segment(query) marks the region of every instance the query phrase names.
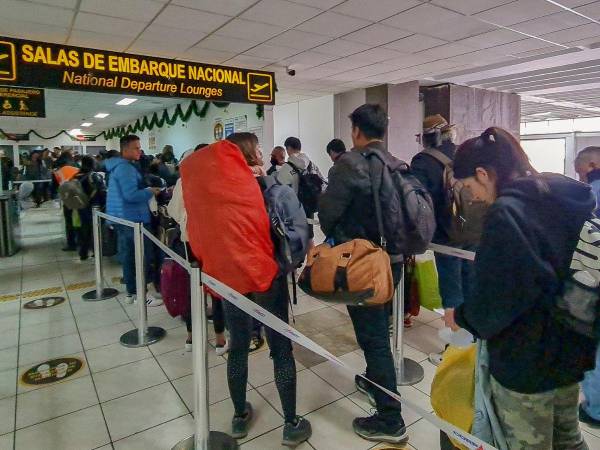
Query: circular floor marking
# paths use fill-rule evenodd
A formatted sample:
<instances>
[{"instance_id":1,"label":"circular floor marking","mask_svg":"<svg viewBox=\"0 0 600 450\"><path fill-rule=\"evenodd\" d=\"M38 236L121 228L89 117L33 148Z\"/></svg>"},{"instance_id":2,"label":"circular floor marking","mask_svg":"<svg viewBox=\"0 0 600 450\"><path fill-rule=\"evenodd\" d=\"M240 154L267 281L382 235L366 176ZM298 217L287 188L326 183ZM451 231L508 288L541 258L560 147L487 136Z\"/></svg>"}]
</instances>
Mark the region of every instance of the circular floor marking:
<instances>
[{"instance_id":1,"label":"circular floor marking","mask_svg":"<svg viewBox=\"0 0 600 450\"><path fill-rule=\"evenodd\" d=\"M75 374L82 368L84 364L82 360L74 357L63 357L46 361L31 368L24 373L21 378L21 382L26 385L44 385L63 380Z\"/></svg>"},{"instance_id":2,"label":"circular floor marking","mask_svg":"<svg viewBox=\"0 0 600 450\"><path fill-rule=\"evenodd\" d=\"M65 297L44 297L39 299L33 300L28 302L23 305L23 308L28 309L40 309L52 307L61 304L65 301Z\"/></svg>"}]
</instances>

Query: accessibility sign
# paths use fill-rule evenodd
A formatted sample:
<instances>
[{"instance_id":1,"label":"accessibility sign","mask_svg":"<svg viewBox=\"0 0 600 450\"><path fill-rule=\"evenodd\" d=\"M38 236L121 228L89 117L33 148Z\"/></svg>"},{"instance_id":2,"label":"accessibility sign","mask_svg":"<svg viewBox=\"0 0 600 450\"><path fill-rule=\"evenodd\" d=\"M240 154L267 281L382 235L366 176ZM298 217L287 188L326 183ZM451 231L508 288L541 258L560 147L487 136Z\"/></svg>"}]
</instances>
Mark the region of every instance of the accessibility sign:
<instances>
[{"instance_id":1,"label":"accessibility sign","mask_svg":"<svg viewBox=\"0 0 600 450\"><path fill-rule=\"evenodd\" d=\"M0 86L0 116L20 117L41 118L45 118L45 97L43 89L28 88L24 88L9 86Z\"/></svg>"},{"instance_id":2,"label":"accessibility sign","mask_svg":"<svg viewBox=\"0 0 600 450\"><path fill-rule=\"evenodd\" d=\"M4 37L0 37L0 81L19 86L63 89L83 91L166 97L198 98L212 101L269 104L275 104L275 79L273 73L234 67L223 66L110 51Z\"/></svg>"}]
</instances>

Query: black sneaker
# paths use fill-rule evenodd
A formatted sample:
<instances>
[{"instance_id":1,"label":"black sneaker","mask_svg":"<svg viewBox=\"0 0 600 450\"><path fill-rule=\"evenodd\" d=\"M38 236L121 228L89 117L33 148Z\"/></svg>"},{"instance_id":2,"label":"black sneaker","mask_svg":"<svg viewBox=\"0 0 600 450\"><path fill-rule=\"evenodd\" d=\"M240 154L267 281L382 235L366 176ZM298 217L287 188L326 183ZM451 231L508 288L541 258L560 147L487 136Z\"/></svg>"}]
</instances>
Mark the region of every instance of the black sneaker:
<instances>
[{"instance_id":1,"label":"black sneaker","mask_svg":"<svg viewBox=\"0 0 600 450\"><path fill-rule=\"evenodd\" d=\"M356 374L355 379L355 384L358 391L367 396L368 400L371 405L375 407L376 405L375 397L373 393L373 385L362 377Z\"/></svg>"},{"instance_id":2,"label":"black sneaker","mask_svg":"<svg viewBox=\"0 0 600 450\"><path fill-rule=\"evenodd\" d=\"M310 438L312 434L312 428L309 421L301 417L297 416L294 423L285 423L283 430L282 446L296 447Z\"/></svg>"},{"instance_id":3,"label":"black sneaker","mask_svg":"<svg viewBox=\"0 0 600 450\"><path fill-rule=\"evenodd\" d=\"M390 425L376 413L372 416L363 418L356 418L353 422L353 428L356 434L357 434L364 439L371 441L395 444L408 442L408 433L404 423L401 418L399 423L392 425Z\"/></svg>"},{"instance_id":4,"label":"black sneaker","mask_svg":"<svg viewBox=\"0 0 600 450\"><path fill-rule=\"evenodd\" d=\"M236 439L241 439L245 438L248 434L250 423L253 417L253 410L252 405L248 402L246 402L246 410L243 416L234 416L232 420L232 437Z\"/></svg>"},{"instance_id":5,"label":"black sneaker","mask_svg":"<svg viewBox=\"0 0 600 450\"><path fill-rule=\"evenodd\" d=\"M588 414L584 409L582 404L580 404L579 407L579 418L580 422L582 422L590 426L595 427L600 427L600 420L595 419Z\"/></svg>"}]
</instances>

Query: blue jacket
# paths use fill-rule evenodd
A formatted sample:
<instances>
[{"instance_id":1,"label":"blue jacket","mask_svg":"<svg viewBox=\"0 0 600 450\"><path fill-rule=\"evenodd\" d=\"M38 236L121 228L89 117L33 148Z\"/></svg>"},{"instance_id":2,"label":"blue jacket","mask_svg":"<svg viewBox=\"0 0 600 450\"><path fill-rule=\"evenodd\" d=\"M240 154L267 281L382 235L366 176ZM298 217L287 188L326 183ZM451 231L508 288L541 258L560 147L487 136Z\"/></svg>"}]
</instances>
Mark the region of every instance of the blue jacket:
<instances>
[{"instance_id":1,"label":"blue jacket","mask_svg":"<svg viewBox=\"0 0 600 450\"><path fill-rule=\"evenodd\" d=\"M148 203L154 194L146 188L142 176L133 163L121 158L112 158L106 161L106 170L110 174L106 210L108 214L116 217L135 222L150 223L150 212Z\"/></svg>"}]
</instances>

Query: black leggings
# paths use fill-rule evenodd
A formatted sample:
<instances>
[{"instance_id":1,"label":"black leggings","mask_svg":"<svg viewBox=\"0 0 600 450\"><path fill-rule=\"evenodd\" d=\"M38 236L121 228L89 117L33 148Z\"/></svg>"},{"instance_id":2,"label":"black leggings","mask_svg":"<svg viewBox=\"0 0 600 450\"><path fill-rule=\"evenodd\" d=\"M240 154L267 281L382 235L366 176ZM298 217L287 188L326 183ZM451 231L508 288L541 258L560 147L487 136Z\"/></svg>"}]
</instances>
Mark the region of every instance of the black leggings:
<instances>
[{"instance_id":1,"label":"black leggings","mask_svg":"<svg viewBox=\"0 0 600 450\"><path fill-rule=\"evenodd\" d=\"M248 315L229 302L224 301L225 317L230 334L230 347L227 365L229 388L235 410L235 414L239 416L243 415L245 411L246 391L248 376L248 356L251 337L253 318ZM286 422L293 422L296 416L296 368L290 340L265 326L267 341L269 345L274 366L275 381L279 394L284 416ZM289 295L286 277L280 276L274 280L272 286L267 292L252 294L248 297L282 320L288 323L288 307Z\"/></svg>"},{"instance_id":2,"label":"black leggings","mask_svg":"<svg viewBox=\"0 0 600 450\"><path fill-rule=\"evenodd\" d=\"M212 302L213 326L216 334L220 334L224 333L225 329L225 323L223 305L224 300L216 299L211 296ZM186 326L188 332L192 332L192 325L191 312L188 316L184 317L185 322Z\"/></svg>"}]
</instances>

